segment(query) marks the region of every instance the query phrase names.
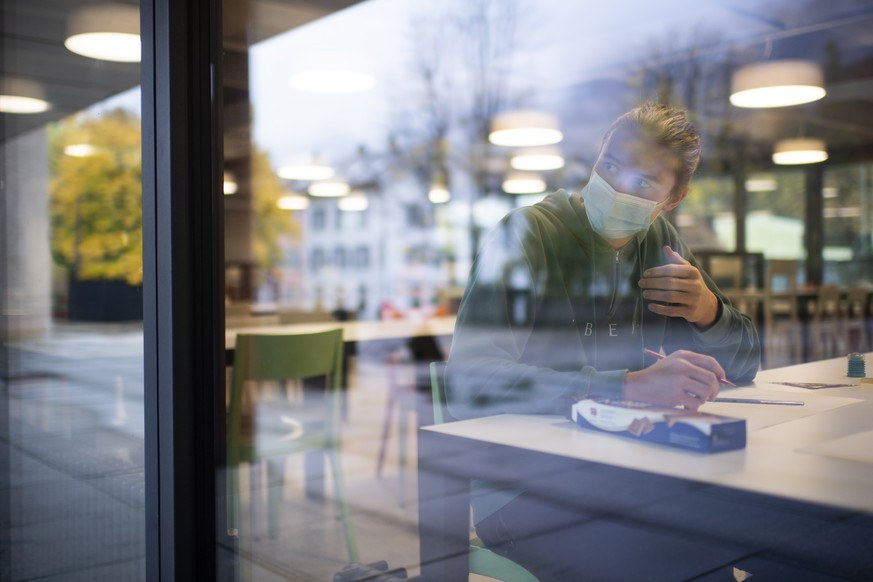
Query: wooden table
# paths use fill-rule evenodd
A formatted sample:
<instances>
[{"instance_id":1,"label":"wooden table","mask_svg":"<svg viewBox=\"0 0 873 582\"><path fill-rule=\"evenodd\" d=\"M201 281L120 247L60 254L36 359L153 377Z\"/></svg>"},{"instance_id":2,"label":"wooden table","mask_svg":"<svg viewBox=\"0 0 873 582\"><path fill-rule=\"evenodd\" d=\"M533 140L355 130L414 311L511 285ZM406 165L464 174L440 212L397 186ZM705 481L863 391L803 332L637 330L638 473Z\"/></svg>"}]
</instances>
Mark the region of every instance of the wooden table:
<instances>
[{"instance_id":1,"label":"wooden table","mask_svg":"<svg viewBox=\"0 0 873 582\"><path fill-rule=\"evenodd\" d=\"M849 578L873 579L873 386L847 378L845 358L761 371L753 386L729 390L736 396L774 397L805 401L802 407L742 404L707 403L702 410L747 419L748 443L744 450L705 455L584 430L560 416L500 415L419 429L420 544L422 572L429 581L466 580L469 540L469 483L472 478L509 484L540 493L544 498L579 509L609 510L610 515L623 517L735 550L737 562L754 558L788 564L796 571L833 572ZM826 382L852 385L815 391L780 385L773 382ZM868 355L868 366L873 365L873 355Z\"/></svg>"},{"instance_id":2,"label":"wooden table","mask_svg":"<svg viewBox=\"0 0 873 582\"><path fill-rule=\"evenodd\" d=\"M344 342L352 342L429 337L447 336L453 334L455 323L455 316L445 316L420 319L409 319L331 322L242 327L227 330L225 336L226 350L233 351L237 334L249 333L264 334L299 334L316 332L342 327Z\"/></svg>"}]
</instances>

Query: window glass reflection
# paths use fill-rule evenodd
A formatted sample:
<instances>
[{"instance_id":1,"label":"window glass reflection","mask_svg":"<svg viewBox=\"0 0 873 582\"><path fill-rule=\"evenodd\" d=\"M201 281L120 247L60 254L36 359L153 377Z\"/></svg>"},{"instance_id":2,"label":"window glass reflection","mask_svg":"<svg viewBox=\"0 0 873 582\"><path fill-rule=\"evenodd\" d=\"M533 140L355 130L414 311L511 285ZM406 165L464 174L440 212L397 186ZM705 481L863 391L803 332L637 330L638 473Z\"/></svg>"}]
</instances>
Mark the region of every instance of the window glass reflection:
<instances>
[{"instance_id":1,"label":"window glass reflection","mask_svg":"<svg viewBox=\"0 0 873 582\"><path fill-rule=\"evenodd\" d=\"M0 187L3 205L0 265L0 495L0 580L85 579L144 580L145 574L142 198L139 7L137 1L111 7L37 1L4 3L0 27ZM109 38L88 33L115 32L125 36ZM122 47L103 41L123 40Z\"/></svg>"},{"instance_id":2,"label":"window glass reflection","mask_svg":"<svg viewBox=\"0 0 873 582\"><path fill-rule=\"evenodd\" d=\"M458 346L455 325L462 300L474 285L500 281L500 290L481 291L465 321L484 324L494 314L519 327L534 321L586 329L570 313L531 295L535 281L528 256L513 255L503 218L515 209L537 205L558 189L573 197L590 183L606 130L616 117L649 100L684 110L701 135L702 153L687 196L663 215L719 291L715 314L734 313L736 327L761 330L762 370L844 355L847 342L822 350L828 322L814 319L827 287L839 287L840 302L850 286L869 285L871 223L869 145L873 122L863 94L873 50L867 30L873 11L852 2L748 2L740 5L674 1L659 5L636 1L617 4L486 1L411 3L396 0L368 0L329 10L317 2L303 10L243 1L226 2L225 166L241 184L226 214L226 248L239 276L229 280L229 305L289 324L278 331L301 333L341 325L346 333L341 432L342 470L357 544L332 504L344 495L330 488L325 503L305 496L313 474L304 462L288 459L239 465L242 515L239 536L244 573L266 568L289 580L300 570L315 577L331 576L355 556L363 563L381 560L417 575L443 558L420 546L419 509L431 500L418 498L414 450L421 441L411 426L432 424L441 410L450 419L452 402L434 405L430 363L443 363ZM572 280L581 306L592 296L637 325L643 318L631 298L644 269L616 266L617 285L607 277ZM528 364L554 370L580 363L577 330L561 327L538 347L540 360ZM476 417L509 392L506 376L487 368L460 371L466 381L487 386L466 401ZM513 353L515 337L476 330L460 348L470 359ZM268 387L251 391L250 412L256 422L307 396ZM599 355L608 372L651 365L636 344ZM745 339L742 382L759 367L751 332ZM258 514L277 510L281 526L268 541ZM687 540L707 528L671 522L670 535ZM826 153L797 162L795 146L821 143ZM268 205L288 195L307 200L303 207L284 207L281 217ZM545 373L517 381L533 394L553 376ZM594 475L585 509L598 508L601 484ZM701 575L708 566L689 563L685 578ZM494 264L473 266L483 248ZM419 457L418 462L437 468L439 460ZM869 302L862 318L869 329ZM230 337L240 331L227 320Z\"/></svg>"}]
</instances>

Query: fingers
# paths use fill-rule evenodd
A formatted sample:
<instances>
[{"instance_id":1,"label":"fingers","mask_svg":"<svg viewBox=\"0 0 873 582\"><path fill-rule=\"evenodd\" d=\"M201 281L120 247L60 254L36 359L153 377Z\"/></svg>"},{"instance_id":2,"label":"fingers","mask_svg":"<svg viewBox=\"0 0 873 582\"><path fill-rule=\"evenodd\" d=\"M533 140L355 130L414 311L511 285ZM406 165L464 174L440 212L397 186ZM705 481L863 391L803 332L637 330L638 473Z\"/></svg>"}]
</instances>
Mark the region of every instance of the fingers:
<instances>
[{"instance_id":1,"label":"fingers","mask_svg":"<svg viewBox=\"0 0 873 582\"><path fill-rule=\"evenodd\" d=\"M690 322L705 327L713 324L718 313L718 299L706 286L700 271L668 246L664 246L663 251L667 264L646 270L638 283L642 291L642 297L649 302L648 310L659 315L683 318Z\"/></svg>"},{"instance_id":2,"label":"fingers","mask_svg":"<svg viewBox=\"0 0 873 582\"><path fill-rule=\"evenodd\" d=\"M672 372L678 375L676 386L681 392L679 402L686 407L696 405L694 409L701 404L716 397L720 389L719 378L724 377L724 370L715 359L705 355L683 350L674 353L662 362L667 363L671 358L675 359ZM696 403L687 399L697 399Z\"/></svg>"},{"instance_id":3,"label":"fingers","mask_svg":"<svg viewBox=\"0 0 873 582\"><path fill-rule=\"evenodd\" d=\"M682 256L677 253L668 245L663 245L662 250L663 254L668 263L670 263L678 265L689 264Z\"/></svg>"},{"instance_id":4,"label":"fingers","mask_svg":"<svg viewBox=\"0 0 873 582\"><path fill-rule=\"evenodd\" d=\"M696 411L700 408L699 407L706 401L701 399L692 393L686 393L679 398L678 404L689 410Z\"/></svg>"},{"instance_id":5,"label":"fingers","mask_svg":"<svg viewBox=\"0 0 873 582\"><path fill-rule=\"evenodd\" d=\"M704 369L714 374L717 378L726 376L725 371L716 359L710 356L687 350L678 350L668 355L667 360L671 357L679 358L687 361L696 367Z\"/></svg>"},{"instance_id":6,"label":"fingers","mask_svg":"<svg viewBox=\"0 0 873 582\"><path fill-rule=\"evenodd\" d=\"M696 271L689 261L676 252L668 245L663 245L662 250L666 264L648 269L643 273L643 277L649 278L662 277L686 277L693 276L693 272Z\"/></svg>"},{"instance_id":7,"label":"fingers","mask_svg":"<svg viewBox=\"0 0 873 582\"><path fill-rule=\"evenodd\" d=\"M680 292L652 292L650 293L644 293L644 297L649 301L648 306L649 311L661 315L672 317L679 317L684 318L689 321L694 318L694 312L697 306L695 300L688 294Z\"/></svg>"}]
</instances>

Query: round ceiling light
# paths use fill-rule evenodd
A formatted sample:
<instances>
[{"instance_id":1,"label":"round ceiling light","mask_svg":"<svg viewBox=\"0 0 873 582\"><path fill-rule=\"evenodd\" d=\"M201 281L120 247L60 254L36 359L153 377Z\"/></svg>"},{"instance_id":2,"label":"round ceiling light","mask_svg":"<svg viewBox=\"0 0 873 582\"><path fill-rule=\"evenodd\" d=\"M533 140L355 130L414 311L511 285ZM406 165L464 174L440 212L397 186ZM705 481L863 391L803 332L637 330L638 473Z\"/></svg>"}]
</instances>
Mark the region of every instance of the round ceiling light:
<instances>
[{"instance_id":1,"label":"round ceiling light","mask_svg":"<svg viewBox=\"0 0 873 582\"><path fill-rule=\"evenodd\" d=\"M530 194L543 192L546 188L546 183L540 176L534 173L516 172L508 174L502 185L503 190L507 193L512 194Z\"/></svg>"},{"instance_id":2,"label":"round ceiling light","mask_svg":"<svg viewBox=\"0 0 873 582\"><path fill-rule=\"evenodd\" d=\"M522 147L551 145L559 142L563 139L563 135L559 128L558 118L547 112L528 110L522 110L498 114L492 121L492 130L488 137L491 143L501 146Z\"/></svg>"},{"instance_id":3,"label":"round ceiling light","mask_svg":"<svg viewBox=\"0 0 873 582\"><path fill-rule=\"evenodd\" d=\"M824 141L816 138L796 138L783 140L777 143L772 154L772 159L775 164L784 165L795 165L824 162L828 157Z\"/></svg>"},{"instance_id":4,"label":"round ceiling light","mask_svg":"<svg viewBox=\"0 0 873 582\"><path fill-rule=\"evenodd\" d=\"M223 177L223 193L226 195L232 195L237 193L238 189L238 184L230 172L224 172Z\"/></svg>"},{"instance_id":5,"label":"round ceiling light","mask_svg":"<svg viewBox=\"0 0 873 582\"><path fill-rule=\"evenodd\" d=\"M98 147L85 143L79 143L77 144L72 144L65 146L63 150L65 155L72 157L87 157L95 155L98 151Z\"/></svg>"},{"instance_id":6,"label":"round ceiling light","mask_svg":"<svg viewBox=\"0 0 873 582\"><path fill-rule=\"evenodd\" d=\"M280 167L277 172L280 178L291 180L313 181L331 179L334 175L334 169L327 165L321 163L316 160L310 161L302 161L289 163Z\"/></svg>"},{"instance_id":7,"label":"round ceiling light","mask_svg":"<svg viewBox=\"0 0 873 582\"><path fill-rule=\"evenodd\" d=\"M349 212L360 212L366 210L368 207L368 198L361 192L353 192L347 196L340 198L337 202L339 210Z\"/></svg>"},{"instance_id":8,"label":"round ceiling light","mask_svg":"<svg viewBox=\"0 0 873 582\"><path fill-rule=\"evenodd\" d=\"M52 106L44 98L44 91L38 83L24 79L8 77L0 79L0 112L16 114L33 114L47 111Z\"/></svg>"},{"instance_id":9,"label":"round ceiling light","mask_svg":"<svg viewBox=\"0 0 873 582\"><path fill-rule=\"evenodd\" d=\"M779 60L749 65L741 68L733 74L730 101L734 106L745 108L767 108L797 105L817 101L826 95L822 68L814 62L798 60Z\"/></svg>"},{"instance_id":10,"label":"round ceiling light","mask_svg":"<svg viewBox=\"0 0 873 582\"><path fill-rule=\"evenodd\" d=\"M564 167L565 161L559 149L555 147L544 147L522 151L513 156L510 160L511 167L516 170L527 171L545 171L558 169Z\"/></svg>"},{"instance_id":11,"label":"round ceiling light","mask_svg":"<svg viewBox=\"0 0 873 582\"><path fill-rule=\"evenodd\" d=\"M428 198L431 203L436 204L440 204L448 202L451 198L451 195L446 186L435 182L431 187L428 193Z\"/></svg>"},{"instance_id":12,"label":"round ceiling light","mask_svg":"<svg viewBox=\"0 0 873 582\"><path fill-rule=\"evenodd\" d=\"M375 79L370 75L360 72L344 70L315 70L297 73L289 79L289 84L293 87L302 91L314 93L340 94L364 92L373 88L376 83Z\"/></svg>"},{"instance_id":13,"label":"round ceiling light","mask_svg":"<svg viewBox=\"0 0 873 582\"><path fill-rule=\"evenodd\" d=\"M111 5L99 5L97 6L87 6L73 12L68 23L68 37L64 43L67 49L77 54L95 59L120 62L141 62L141 47L139 15L139 9L131 6Z\"/></svg>"},{"instance_id":14,"label":"round ceiling light","mask_svg":"<svg viewBox=\"0 0 873 582\"><path fill-rule=\"evenodd\" d=\"M290 194L281 197L277 202L278 208L286 210L304 210L309 208L310 202L309 197L299 194Z\"/></svg>"},{"instance_id":15,"label":"round ceiling light","mask_svg":"<svg viewBox=\"0 0 873 582\"><path fill-rule=\"evenodd\" d=\"M347 182L340 180L326 180L315 182L309 186L308 193L313 196L320 197L337 197L346 196L351 190L349 185Z\"/></svg>"}]
</instances>

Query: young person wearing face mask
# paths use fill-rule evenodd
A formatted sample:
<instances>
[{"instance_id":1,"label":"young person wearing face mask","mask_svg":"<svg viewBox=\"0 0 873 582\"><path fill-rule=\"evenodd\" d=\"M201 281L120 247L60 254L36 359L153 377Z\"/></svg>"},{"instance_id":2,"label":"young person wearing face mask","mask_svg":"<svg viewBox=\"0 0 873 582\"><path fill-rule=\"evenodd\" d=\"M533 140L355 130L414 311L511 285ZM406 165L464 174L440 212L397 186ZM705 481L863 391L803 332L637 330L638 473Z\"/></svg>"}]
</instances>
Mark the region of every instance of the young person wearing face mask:
<instances>
[{"instance_id":1,"label":"young person wearing face mask","mask_svg":"<svg viewBox=\"0 0 873 582\"><path fill-rule=\"evenodd\" d=\"M675 209L685 197L700 157L700 136L683 111L649 102L619 117L607 131L589 181L579 193L556 191L537 204L512 211L490 234L475 262L459 311L446 374L448 410L457 419L509 412L567 414L574 398L589 397L634 400L696 410L718 394L720 377L742 384L753 380L760 364L760 344L751 320L733 307L703 270L662 213ZM473 514L481 538L492 548L528 566L542 579L561 579L574 566L556 556L566 549L574 560L573 549L543 537L555 523L564 523L568 515L519 492L480 487L473 494ZM668 354L663 360L645 355L645 349ZM521 543L534 538L543 543Z\"/></svg>"}]
</instances>

